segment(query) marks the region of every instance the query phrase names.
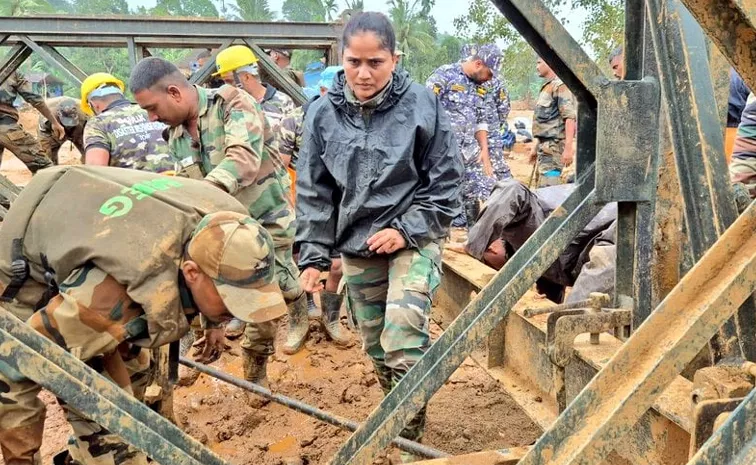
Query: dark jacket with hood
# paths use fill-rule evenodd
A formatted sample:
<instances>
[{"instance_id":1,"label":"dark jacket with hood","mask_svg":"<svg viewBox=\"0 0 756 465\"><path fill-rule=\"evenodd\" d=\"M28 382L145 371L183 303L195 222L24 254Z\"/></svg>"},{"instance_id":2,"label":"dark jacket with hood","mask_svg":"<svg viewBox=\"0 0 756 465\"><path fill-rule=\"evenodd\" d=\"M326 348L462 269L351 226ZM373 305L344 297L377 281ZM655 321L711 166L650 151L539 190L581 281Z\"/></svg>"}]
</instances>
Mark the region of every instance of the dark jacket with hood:
<instances>
[{"instance_id":1,"label":"dark jacket with hood","mask_svg":"<svg viewBox=\"0 0 756 465\"><path fill-rule=\"evenodd\" d=\"M454 140L450 122L434 94L423 86L412 82L406 71L398 71L378 97L361 105L348 98L344 73L340 72L326 98L319 99L311 105L306 116L303 142L297 167L297 230L296 241L300 246L299 266L302 270L310 266L326 271L330 265L330 253L333 249L349 256L368 257L372 255L366 243L368 237L385 228L396 228L405 238L408 248L419 248L429 241L445 238L452 219L461 213L460 194L463 172L463 165Z\"/></svg>"}]
</instances>

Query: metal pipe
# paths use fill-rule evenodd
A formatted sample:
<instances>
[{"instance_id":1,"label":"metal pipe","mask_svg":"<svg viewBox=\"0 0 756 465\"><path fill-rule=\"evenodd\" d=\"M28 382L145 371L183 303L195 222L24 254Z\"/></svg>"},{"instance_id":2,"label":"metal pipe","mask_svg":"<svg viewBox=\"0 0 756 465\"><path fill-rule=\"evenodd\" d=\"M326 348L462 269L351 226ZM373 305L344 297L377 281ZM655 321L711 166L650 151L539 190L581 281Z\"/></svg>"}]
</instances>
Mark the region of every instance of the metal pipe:
<instances>
[{"instance_id":1,"label":"metal pipe","mask_svg":"<svg viewBox=\"0 0 756 465\"><path fill-rule=\"evenodd\" d=\"M280 394L276 394L261 386L233 376L212 367L194 361L185 357L179 357L179 363L197 370L203 373L235 386L254 393L264 398L342 429L352 432L357 430L360 424L354 421L340 417L297 400ZM437 449L420 444L398 436L391 442L397 447L412 454L429 458L439 458L450 457L451 455Z\"/></svg>"}]
</instances>

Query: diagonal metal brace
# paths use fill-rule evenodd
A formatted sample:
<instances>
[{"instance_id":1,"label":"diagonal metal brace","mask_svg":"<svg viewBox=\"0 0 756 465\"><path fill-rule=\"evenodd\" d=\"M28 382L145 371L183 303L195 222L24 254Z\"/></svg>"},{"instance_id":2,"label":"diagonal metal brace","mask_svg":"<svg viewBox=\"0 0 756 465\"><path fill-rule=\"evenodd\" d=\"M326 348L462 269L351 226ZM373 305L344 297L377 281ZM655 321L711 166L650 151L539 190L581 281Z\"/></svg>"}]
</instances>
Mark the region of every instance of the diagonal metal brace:
<instances>
[{"instance_id":1,"label":"diagonal metal brace","mask_svg":"<svg viewBox=\"0 0 756 465\"><path fill-rule=\"evenodd\" d=\"M19 39L21 40L47 63L61 71L73 86L80 87L82 80L86 78L86 75L56 51L50 47L42 47L27 36L23 35L18 35Z\"/></svg>"},{"instance_id":2,"label":"diagonal metal brace","mask_svg":"<svg viewBox=\"0 0 756 465\"><path fill-rule=\"evenodd\" d=\"M0 86L4 83L32 53L32 50L27 46L23 44L16 44L5 57L2 63L0 63Z\"/></svg>"},{"instance_id":3,"label":"diagonal metal brace","mask_svg":"<svg viewBox=\"0 0 756 465\"><path fill-rule=\"evenodd\" d=\"M614 450L618 439L627 435L635 423L652 405L654 401L697 354L718 329L756 289L756 209L754 202L722 236L680 282L607 364L569 405L549 431L542 436L520 465L558 465L577 464L584 465L600 463Z\"/></svg>"},{"instance_id":4,"label":"diagonal metal brace","mask_svg":"<svg viewBox=\"0 0 756 465\"><path fill-rule=\"evenodd\" d=\"M24 377L35 381L78 410L86 413L88 417L143 451L159 463L168 464L203 465L228 465L221 458L113 383L87 366L75 357L41 335L4 309L0 307L0 371L12 378Z\"/></svg>"}]
</instances>

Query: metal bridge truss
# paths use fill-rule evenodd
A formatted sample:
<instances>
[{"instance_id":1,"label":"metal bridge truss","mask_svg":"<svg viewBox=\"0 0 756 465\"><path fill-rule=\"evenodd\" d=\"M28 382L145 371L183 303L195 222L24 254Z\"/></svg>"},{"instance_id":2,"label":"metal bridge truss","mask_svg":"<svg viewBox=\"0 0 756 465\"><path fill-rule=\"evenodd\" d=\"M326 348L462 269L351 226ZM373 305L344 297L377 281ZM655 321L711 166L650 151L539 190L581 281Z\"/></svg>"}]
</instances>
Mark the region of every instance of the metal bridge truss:
<instances>
[{"instance_id":1,"label":"metal bridge truss","mask_svg":"<svg viewBox=\"0 0 756 465\"><path fill-rule=\"evenodd\" d=\"M370 464L469 355L510 313L515 304L606 202L619 202L615 307L631 310L632 334L532 447L486 452L423 462L429 464L612 464L612 455L663 392L706 345L712 362L748 367L752 377L756 371L747 361L756 360L756 318L752 297L756 284L756 204L738 217L729 186L722 131L727 99L726 73L729 61L756 90L756 3L744 0L626 0L626 79L610 82L540 0L492 0L500 10L571 89L578 102L577 188L455 319L424 356L348 440L332 460L332 465ZM0 365L34 380L163 464L222 464L221 459L61 349L0 310ZM49 18L0 18L0 36L15 46L3 66L16 66L33 50L58 67L70 68L53 49L78 32L128 43L134 62L139 47L167 44L177 36L217 47L248 34L242 23L150 21ZM732 412L692 454L690 464L748 464L756 457L756 393L750 391L725 410ZM676 285L665 287L658 279L665 255L654 249L661 222L681 209L686 235L680 236L693 265ZM280 36L304 41L321 40L333 50L336 44L316 25L277 23L273 26L257 25L260 36L248 40L259 45ZM667 463L636 443L637 463ZM159 34L153 25L171 26L170 33ZM0 79L10 73L0 66ZM678 456L668 463L684 463ZM671 184L672 195L663 192Z\"/></svg>"}]
</instances>

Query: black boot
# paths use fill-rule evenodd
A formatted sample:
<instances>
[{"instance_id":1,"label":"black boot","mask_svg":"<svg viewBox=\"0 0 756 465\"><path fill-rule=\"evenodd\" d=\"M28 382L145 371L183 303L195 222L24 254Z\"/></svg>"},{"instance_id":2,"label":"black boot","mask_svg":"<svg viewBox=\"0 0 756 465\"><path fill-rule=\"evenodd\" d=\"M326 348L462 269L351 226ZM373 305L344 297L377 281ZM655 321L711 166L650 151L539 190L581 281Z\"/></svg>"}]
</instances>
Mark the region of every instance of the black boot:
<instances>
[{"instance_id":1,"label":"black boot","mask_svg":"<svg viewBox=\"0 0 756 465\"><path fill-rule=\"evenodd\" d=\"M322 325L327 336L338 346L348 346L351 342L351 338L347 331L343 329L340 323L340 311L343 300L343 295L322 290L320 294L322 314Z\"/></svg>"}]
</instances>

